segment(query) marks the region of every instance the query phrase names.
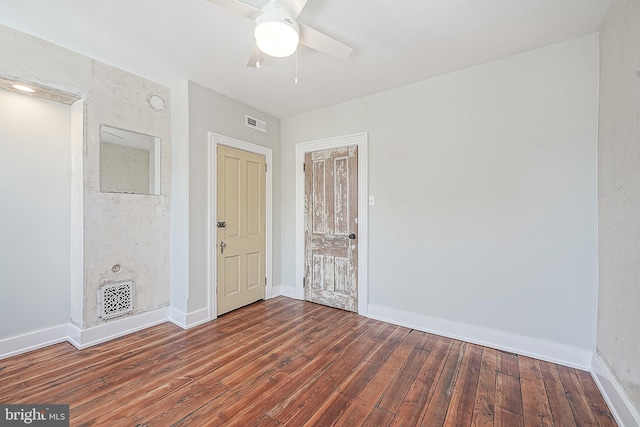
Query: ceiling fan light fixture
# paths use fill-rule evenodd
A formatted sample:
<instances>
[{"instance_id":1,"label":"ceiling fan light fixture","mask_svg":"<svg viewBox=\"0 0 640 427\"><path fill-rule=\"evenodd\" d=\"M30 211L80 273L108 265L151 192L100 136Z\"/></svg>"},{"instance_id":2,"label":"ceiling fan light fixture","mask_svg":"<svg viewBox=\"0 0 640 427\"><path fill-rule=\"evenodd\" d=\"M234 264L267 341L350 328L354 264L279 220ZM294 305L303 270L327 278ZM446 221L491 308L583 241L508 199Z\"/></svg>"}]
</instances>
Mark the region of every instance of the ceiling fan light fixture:
<instances>
[{"instance_id":1,"label":"ceiling fan light fixture","mask_svg":"<svg viewBox=\"0 0 640 427\"><path fill-rule=\"evenodd\" d=\"M286 13L280 10L273 10L262 14L256 20L256 24L254 34L258 48L264 53L270 56L277 57L288 57L296 51L299 41L299 28L297 23L293 17Z\"/></svg>"}]
</instances>

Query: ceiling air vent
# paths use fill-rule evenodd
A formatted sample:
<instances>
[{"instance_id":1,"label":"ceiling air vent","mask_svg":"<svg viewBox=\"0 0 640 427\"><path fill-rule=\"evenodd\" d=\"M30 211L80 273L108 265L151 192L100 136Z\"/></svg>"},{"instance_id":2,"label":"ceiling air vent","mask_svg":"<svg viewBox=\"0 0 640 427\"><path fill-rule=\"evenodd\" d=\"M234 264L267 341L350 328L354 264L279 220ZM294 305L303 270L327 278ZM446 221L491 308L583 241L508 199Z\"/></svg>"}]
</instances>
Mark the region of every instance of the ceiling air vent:
<instances>
[{"instance_id":1,"label":"ceiling air vent","mask_svg":"<svg viewBox=\"0 0 640 427\"><path fill-rule=\"evenodd\" d=\"M267 126L265 121L259 120L255 118L248 115L245 115L245 124L246 126L266 133L267 131Z\"/></svg>"}]
</instances>

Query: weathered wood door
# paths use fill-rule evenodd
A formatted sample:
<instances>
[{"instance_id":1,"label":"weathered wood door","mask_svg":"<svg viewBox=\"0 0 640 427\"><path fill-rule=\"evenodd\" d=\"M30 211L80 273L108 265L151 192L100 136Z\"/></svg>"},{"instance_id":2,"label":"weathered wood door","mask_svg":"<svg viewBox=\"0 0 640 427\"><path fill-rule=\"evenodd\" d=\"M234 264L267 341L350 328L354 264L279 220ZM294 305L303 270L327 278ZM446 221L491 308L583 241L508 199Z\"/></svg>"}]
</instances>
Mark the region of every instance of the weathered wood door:
<instances>
[{"instance_id":1,"label":"weathered wood door","mask_svg":"<svg viewBox=\"0 0 640 427\"><path fill-rule=\"evenodd\" d=\"M266 161L265 156L219 145L217 151L217 234L217 280L217 314L222 314L264 298L266 282L265 270L266 254Z\"/></svg>"},{"instance_id":2,"label":"weathered wood door","mask_svg":"<svg viewBox=\"0 0 640 427\"><path fill-rule=\"evenodd\" d=\"M357 212L358 188L357 175L357 145L309 153L305 154L305 300L351 311L357 311L357 263L358 241Z\"/></svg>"}]
</instances>

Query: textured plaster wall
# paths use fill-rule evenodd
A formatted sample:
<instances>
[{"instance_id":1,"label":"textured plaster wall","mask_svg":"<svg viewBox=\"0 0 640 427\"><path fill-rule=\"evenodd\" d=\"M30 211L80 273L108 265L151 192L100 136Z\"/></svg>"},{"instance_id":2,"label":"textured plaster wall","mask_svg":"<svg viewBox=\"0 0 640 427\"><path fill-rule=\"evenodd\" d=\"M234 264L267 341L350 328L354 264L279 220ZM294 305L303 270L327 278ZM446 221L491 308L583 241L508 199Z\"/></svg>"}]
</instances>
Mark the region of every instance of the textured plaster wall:
<instances>
[{"instance_id":1,"label":"textured plaster wall","mask_svg":"<svg viewBox=\"0 0 640 427\"><path fill-rule=\"evenodd\" d=\"M597 197L596 160L598 93L598 36L593 34L288 119L282 120L282 280L293 288L294 274L294 166L295 143L369 131L369 190L376 204L369 208L369 304L573 346L590 351L595 348L597 286Z\"/></svg>"},{"instance_id":2,"label":"textured plaster wall","mask_svg":"<svg viewBox=\"0 0 640 427\"><path fill-rule=\"evenodd\" d=\"M599 135L599 297L597 335L597 350L619 380L640 411L640 334L637 329L640 324L640 99L640 3L636 0L618 0L613 3L600 34L600 112Z\"/></svg>"},{"instance_id":3,"label":"textured plaster wall","mask_svg":"<svg viewBox=\"0 0 640 427\"><path fill-rule=\"evenodd\" d=\"M88 101L84 184L84 245L84 318L85 328L104 322L98 318L96 294L100 284L132 278L135 284L135 314L169 305L169 251L170 147L170 90L157 84L93 60L93 78ZM161 196L100 193L99 176L99 128L101 124L159 137L161 141ZM146 100L153 94L158 94L167 101L167 109L160 111L153 110ZM121 264L123 271L115 274L110 270L114 264Z\"/></svg>"},{"instance_id":4,"label":"textured plaster wall","mask_svg":"<svg viewBox=\"0 0 640 427\"><path fill-rule=\"evenodd\" d=\"M80 106L74 106L73 111L82 113L82 120L72 119L76 126L82 125L82 144L72 143L72 211L71 238L72 242L71 321L82 329L105 322L98 318L96 292L102 283L133 278L136 286L136 308L134 314L169 305L169 220L171 139L170 130L170 90L152 82L4 26L0 26L0 38L4 46L0 51L0 74L46 85L80 95L82 99ZM161 141L161 196L156 196L99 193L99 128L102 124L160 137ZM146 99L153 94L158 94L166 100L167 109L160 111L152 110ZM119 274L111 273L111 266L119 263L124 270Z\"/></svg>"}]
</instances>

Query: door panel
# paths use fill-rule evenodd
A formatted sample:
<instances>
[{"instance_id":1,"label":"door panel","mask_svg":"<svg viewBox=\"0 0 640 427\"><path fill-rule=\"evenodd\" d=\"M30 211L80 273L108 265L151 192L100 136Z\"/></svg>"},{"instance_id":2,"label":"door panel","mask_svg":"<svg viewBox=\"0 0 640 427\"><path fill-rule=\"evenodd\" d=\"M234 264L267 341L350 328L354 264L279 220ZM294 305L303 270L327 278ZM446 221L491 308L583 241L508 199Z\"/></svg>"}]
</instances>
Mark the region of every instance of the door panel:
<instances>
[{"instance_id":1,"label":"door panel","mask_svg":"<svg viewBox=\"0 0 640 427\"><path fill-rule=\"evenodd\" d=\"M353 311L357 311L357 146L306 153L305 160L305 300ZM353 232L354 239L348 238Z\"/></svg>"},{"instance_id":2,"label":"door panel","mask_svg":"<svg viewBox=\"0 0 640 427\"><path fill-rule=\"evenodd\" d=\"M217 173L217 221L226 223L226 227L217 228L217 263L218 267L217 288L217 302L218 314L222 314L264 298L265 294L266 228L265 218L266 200L266 181L265 156L247 152L219 145L217 149L218 168Z\"/></svg>"}]
</instances>

